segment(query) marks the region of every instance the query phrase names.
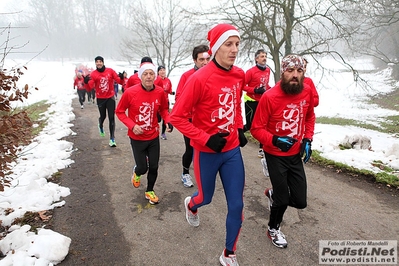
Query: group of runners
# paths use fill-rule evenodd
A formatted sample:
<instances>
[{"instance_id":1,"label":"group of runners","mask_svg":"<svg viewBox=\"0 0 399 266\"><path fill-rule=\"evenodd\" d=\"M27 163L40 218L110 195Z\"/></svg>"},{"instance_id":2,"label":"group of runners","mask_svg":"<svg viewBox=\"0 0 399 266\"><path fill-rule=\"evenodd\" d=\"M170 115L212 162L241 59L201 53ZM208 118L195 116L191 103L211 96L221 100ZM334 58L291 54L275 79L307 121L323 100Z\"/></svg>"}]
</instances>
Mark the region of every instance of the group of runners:
<instances>
[{"instance_id":1,"label":"group of runners","mask_svg":"<svg viewBox=\"0 0 399 266\"><path fill-rule=\"evenodd\" d=\"M191 195L186 197L183 203L187 222L194 227L200 226L199 208L210 203L214 195L217 174L221 178L227 203L226 232L225 246L218 261L223 265L237 265L236 246L243 221L245 170L241 149L248 143L245 132L249 131L260 144L258 153L273 187L265 189L265 195L269 201L270 216L266 233L274 246L285 249L288 245L285 235L280 230L284 214L288 206L301 209L307 206L307 188L304 164L310 159L315 120L314 107L318 105L318 96L312 80L304 77L307 62L300 54L287 54L281 61L281 77L272 88L269 84L270 69L266 64L267 53L262 48L255 53L255 66L246 72L234 65L240 46L240 35L237 29L229 24L219 24L209 30L207 38L209 45L201 45L194 47L192 55L195 66L182 75L176 90L174 107L170 113L168 95L173 94L171 80L165 80L165 66L156 67L149 56L142 58L139 70L127 80L125 73L117 74L113 69L104 67L104 59L100 56L95 58L96 69L83 78L83 85L95 89L99 114L98 128L100 136L105 136L104 123L107 113L109 121L110 147L116 147L114 113L127 128L135 164L131 180L134 187L139 188L142 182L142 176L147 175L147 186L143 196L152 204L158 204L160 200L154 189L158 174L160 154L160 138L167 140L165 132L170 132L175 128L182 133L185 145L185 150L182 156L182 173L180 178L184 187L194 187L194 182L189 170L193 164L195 182L198 189ZM124 91L116 105L114 83L124 85ZM244 102L246 123L244 124L241 107L242 98Z\"/></svg>"}]
</instances>

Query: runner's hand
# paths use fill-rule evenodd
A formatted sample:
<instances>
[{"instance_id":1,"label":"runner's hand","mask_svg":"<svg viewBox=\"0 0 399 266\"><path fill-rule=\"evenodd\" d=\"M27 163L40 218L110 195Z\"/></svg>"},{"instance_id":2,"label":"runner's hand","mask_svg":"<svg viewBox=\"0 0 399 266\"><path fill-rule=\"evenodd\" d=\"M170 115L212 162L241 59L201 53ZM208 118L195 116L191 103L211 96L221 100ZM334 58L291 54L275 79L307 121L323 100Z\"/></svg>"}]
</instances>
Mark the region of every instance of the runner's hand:
<instances>
[{"instance_id":1,"label":"runner's hand","mask_svg":"<svg viewBox=\"0 0 399 266\"><path fill-rule=\"evenodd\" d=\"M242 129L238 129L238 135L240 146L240 147L244 147L248 142L248 141L244 134L244 130Z\"/></svg>"},{"instance_id":2,"label":"runner's hand","mask_svg":"<svg viewBox=\"0 0 399 266\"><path fill-rule=\"evenodd\" d=\"M273 145L280 149L281 151L286 152L290 150L293 145L297 142L297 141L298 140L288 136L281 136L281 137L274 135L272 141Z\"/></svg>"},{"instance_id":3,"label":"runner's hand","mask_svg":"<svg viewBox=\"0 0 399 266\"><path fill-rule=\"evenodd\" d=\"M211 136L208 140L206 144L207 147L218 153L220 153L224 147L226 145L227 141L224 137L226 137L231 133L225 132L223 133L217 133Z\"/></svg>"},{"instance_id":4,"label":"runner's hand","mask_svg":"<svg viewBox=\"0 0 399 266\"><path fill-rule=\"evenodd\" d=\"M312 153L311 144L311 140L307 138L304 138L302 141L301 146L300 157L304 156L303 161L305 163L307 163L308 162L310 158Z\"/></svg>"}]
</instances>

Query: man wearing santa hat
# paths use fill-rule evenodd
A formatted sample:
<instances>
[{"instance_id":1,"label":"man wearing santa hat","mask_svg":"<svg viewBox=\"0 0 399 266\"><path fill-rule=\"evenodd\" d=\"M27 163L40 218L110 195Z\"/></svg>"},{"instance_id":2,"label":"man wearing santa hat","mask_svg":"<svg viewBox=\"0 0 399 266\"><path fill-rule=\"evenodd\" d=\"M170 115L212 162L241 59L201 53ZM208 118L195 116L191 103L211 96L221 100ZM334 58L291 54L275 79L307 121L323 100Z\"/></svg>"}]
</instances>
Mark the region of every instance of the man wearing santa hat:
<instances>
[{"instance_id":1,"label":"man wearing santa hat","mask_svg":"<svg viewBox=\"0 0 399 266\"><path fill-rule=\"evenodd\" d=\"M177 100L171 114L171 122L181 133L191 139L191 144L194 150L193 162L195 175L198 191L185 199L184 204L186 211L186 219L191 226L199 226L199 218L198 209L202 206L209 204L212 200L215 189L216 177L219 173L223 185L228 209L226 220L226 233L225 246L219 260L222 265L238 265L235 250L243 219L243 194L245 179L244 167L240 147L244 146L247 142L243 132L243 121L241 109L241 101L242 91L245 81L245 75L243 69L233 66L239 52L240 36L238 31L234 26L227 24L218 24L208 32L208 38L210 49L211 61L205 66L193 73L187 81L181 94ZM188 122L191 114L192 123Z\"/></svg>"},{"instance_id":2,"label":"man wearing santa hat","mask_svg":"<svg viewBox=\"0 0 399 266\"><path fill-rule=\"evenodd\" d=\"M155 65L149 62L145 62L141 64L138 74L141 83L131 87L123 93L115 112L119 120L127 126L128 130L127 135L129 136L134 158L136 164L133 169L132 183L135 188L140 187L141 176L147 173L147 188L144 194L145 198L148 199L150 204L156 204L160 201L154 190L155 183L157 179L160 154L159 128L157 114L159 113L166 123L168 133L174 129L170 122L167 100L161 87L154 85L157 73Z\"/></svg>"}]
</instances>

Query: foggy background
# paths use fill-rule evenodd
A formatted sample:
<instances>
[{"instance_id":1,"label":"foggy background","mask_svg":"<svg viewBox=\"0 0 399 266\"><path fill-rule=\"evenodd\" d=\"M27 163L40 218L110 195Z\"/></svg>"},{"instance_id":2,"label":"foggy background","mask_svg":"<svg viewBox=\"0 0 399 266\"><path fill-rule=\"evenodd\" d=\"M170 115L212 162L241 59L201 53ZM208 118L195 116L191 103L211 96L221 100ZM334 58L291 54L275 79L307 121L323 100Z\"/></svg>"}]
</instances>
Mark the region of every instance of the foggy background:
<instances>
[{"instance_id":1,"label":"foggy background","mask_svg":"<svg viewBox=\"0 0 399 266\"><path fill-rule=\"evenodd\" d=\"M362 75L350 63L352 59L368 57L372 58L376 69L389 66L398 69L399 39L399 1L299 0L272 1L268 0L221 0L207 1L167 0L161 1L149 0L145 1L135 0L22 0L18 1L0 0L0 50L3 54L3 58L22 58L28 60L35 58L42 60L75 60L92 61L96 55L101 55L106 59L120 60L136 65L143 56L151 56L156 65L166 65L169 74L174 70L192 64L191 53L194 46L207 43L206 38L208 30L218 22L228 22L238 27L241 35L240 62L254 63L253 56L256 50L262 48L268 51L268 62L276 79L279 75L281 57L289 53L299 53L309 58L322 69L329 70L328 66L322 65L320 58L331 57L340 62L344 71L352 71L356 79ZM399 79L399 71L395 70L392 74Z\"/></svg>"}]
</instances>

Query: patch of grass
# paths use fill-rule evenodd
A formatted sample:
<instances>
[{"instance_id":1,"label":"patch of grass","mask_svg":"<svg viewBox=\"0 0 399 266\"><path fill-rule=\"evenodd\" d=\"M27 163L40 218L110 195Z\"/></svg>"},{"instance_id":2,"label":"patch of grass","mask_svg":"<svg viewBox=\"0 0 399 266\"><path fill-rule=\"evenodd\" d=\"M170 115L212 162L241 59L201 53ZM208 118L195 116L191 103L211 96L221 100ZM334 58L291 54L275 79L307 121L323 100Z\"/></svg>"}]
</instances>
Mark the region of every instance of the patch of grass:
<instances>
[{"instance_id":1,"label":"patch of grass","mask_svg":"<svg viewBox=\"0 0 399 266\"><path fill-rule=\"evenodd\" d=\"M42 101L38 102L23 108L28 114L29 117L34 125L31 129L32 133L33 136L37 136L43 129L47 124L47 119L43 119L43 113L47 111L50 106L46 101ZM16 109L15 111L17 112L23 109Z\"/></svg>"},{"instance_id":2,"label":"patch of grass","mask_svg":"<svg viewBox=\"0 0 399 266\"><path fill-rule=\"evenodd\" d=\"M361 170L347 165L323 158L318 151L314 150L312 154L312 161L320 165L337 168L337 171L344 171L351 174L356 175L372 176L376 182L387 184L387 186L393 186L399 189L399 179L398 174L394 174L395 170L379 161L372 162L373 166L380 168L382 172L377 174L373 172L365 170ZM380 123L380 127L351 119L348 119L336 117L317 117L316 122L322 124L326 124L346 126L354 126L389 134L394 134L399 138L399 116L389 116L383 117L383 121ZM388 94L382 94L371 98L367 103L375 104L386 109L399 111L399 89L398 89ZM339 146L341 149L345 149L346 147Z\"/></svg>"},{"instance_id":3,"label":"patch of grass","mask_svg":"<svg viewBox=\"0 0 399 266\"><path fill-rule=\"evenodd\" d=\"M376 96L370 98L369 103L378 105L379 106L386 109L392 110L399 111L399 89L396 89L396 90L390 93L386 94L380 94ZM388 116L383 118L386 121L381 122L381 126L383 131L379 130L377 131L379 131L390 134L395 134L399 137L398 127L399 129L399 116Z\"/></svg>"},{"instance_id":4,"label":"patch of grass","mask_svg":"<svg viewBox=\"0 0 399 266\"><path fill-rule=\"evenodd\" d=\"M398 188L399 188L399 179L398 175L393 174L393 169L386 166L381 161L377 161L373 162L373 165L378 167L385 172L375 173L367 170L363 170L337 162L327 159L321 156L319 152L317 150L313 151L311 161L320 165L334 168L340 172L344 172L353 176L361 176L372 177L376 182L380 183L385 184L390 187L392 186Z\"/></svg>"},{"instance_id":5,"label":"patch of grass","mask_svg":"<svg viewBox=\"0 0 399 266\"><path fill-rule=\"evenodd\" d=\"M390 93L386 94L380 94L370 98L369 102L372 103L377 104L377 105L387 109L399 111L399 89L396 89L396 90Z\"/></svg>"},{"instance_id":6,"label":"patch of grass","mask_svg":"<svg viewBox=\"0 0 399 266\"><path fill-rule=\"evenodd\" d=\"M14 225L15 224L23 226L24 225L30 225L31 227L29 231L37 233L37 229L41 228L47 224L48 224L48 221L44 221L41 216L38 212L33 212L29 211L25 213L23 217L15 219L12 224ZM48 214L52 213L51 211L47 211L44 213L48 213Z\"/></svg>"},{"instance_id":7,"label":"patch of grass","mask_svg":"<svg viewBox=\"0 0 399 266\"><path fill-rule=\"evenodd\" d=\"M395 175L384 172L383 172L376 174L376 180L377 182L386 184L389 186L393 186L397 188L399 188L399 177Z\"/></svg>"},{"instance_id":8,"label":"patch of grass","mask_svg":"<svg viewBox=\"0 0 399 266\"><path fill-rule=\"evenodd\" d=\"M259 141L257 140L251 135L250 131L246 131L244 134L249 142L251 142L259 144Z\"/></svg>"},{"instance_id":9,"label":"patch of grass","mask_svg":"<svg viewBox=\"0 0 399 266\"><path fill-rule=\"evenodd\" d=\"M48 182L51 182L56 184L60 184L61 182L61 180L62 172L58 171L54 173L53 173L50 178L47 179Z\"/></svg>"},{"instance_id":10,"label":"patch of grass","mask_svg":"<svg viewBox=\"0 0 399 266\"><path fill-rule=\"evenodd\" d=\"M313 149L311 159L312 162L322 166L327 166L336 168L340 169L341 172L344 171L347 173L350 173L355 175L366 174L364 175L373 174L369 171L363 170L360 170L354 167L338 162L333 161L328 159L321 156L319 151Z\"/></svg>"},{"instance_id":11,"label":"patch of grass","mask_svg":"<svg viewBox=\"0 0 399 266\"><path fill-rule=\"evenodd\" d=\"M395 134L396 137L399 137L399 116L389 116L385 117L386 121L381 122L381 125L384 130L385 133L391 134Z\"/></svg>"},{"instance_id":12,"label":"patch of grass","mask_svg":"<svg viewBox=\"0 0 399 266\"><path fill-rule=\"evenodd\" d=\"M371 171L357 168L338 162L325 158L321 156L319 151L313 149L311 158L311 162L321 166L336 169L337 172L342 172L356 177L361 176L367 177L374 180L379 183L385 184L390 187L395 187L399 189L399 174L394 174L395 170L391 168L386 165L381 161L376 161L372 162L372 165L381 169L383 172L379 173L375 173ZM256 143L260 143L248 132L245 133L247 140ZM341 149L346 149L345 147L341 147Z\"/></svg>"},{"instance_id":13,"label":"patch of grass","mask_svg":"<svg viewBox=\"0 0 399 266\"><path fill-rule=\"evenodd\" d=\"M320 124L327 124L345 126L355 126L360 127L366 129L377 131L385 133L389 133L388 130L383 127L381 122L381 127L377 127L377 126L365 123L351 119L340 118L336 117L327 117L321 116L316 118L316 122Z\"/></svg>"},{"instance_id":14,"label":"patch of grass","mask_svg":"<svg viewBox=\"0 0 399 266\"><path fill-rule=\"evenodd\" d=\"M347 119L335 117L329 117L317 116L316 119L316 123L325 124L339 125L344 126L357 124L358 122L355 120L351 119Z\"/></svg>"},{"instance_id":15,"label":"patch of grass","mask_svg":"<svg viewBox=\"0 0 399 266\"><path fill-rule=\"evenodd\" d=\"M387 166L381 161L377 160L379 161L373 161L372 164L374 167L377 167L382 170L388 173L393 173L394 171L395 170Z\"/></svg>"},{"instance_id":16,"label":"patch of grass","mask_svg":"<svg viewBox=\"0 0 399 266\"><path fill-rule=\"evenodd\" d=\"M352 125L355 126L389 134L396 134L399 138L399 116L389 116L381 118L384 120L380 123L380 127L351 119L348 119L336 117L317 117L316 122L322 124L328 124L346 126ZM381 94L370 98L368 103L377 105L383 108L391 110L399 111L399 89L398 89L388 94Z\"/></svg>"}]
</instances>

